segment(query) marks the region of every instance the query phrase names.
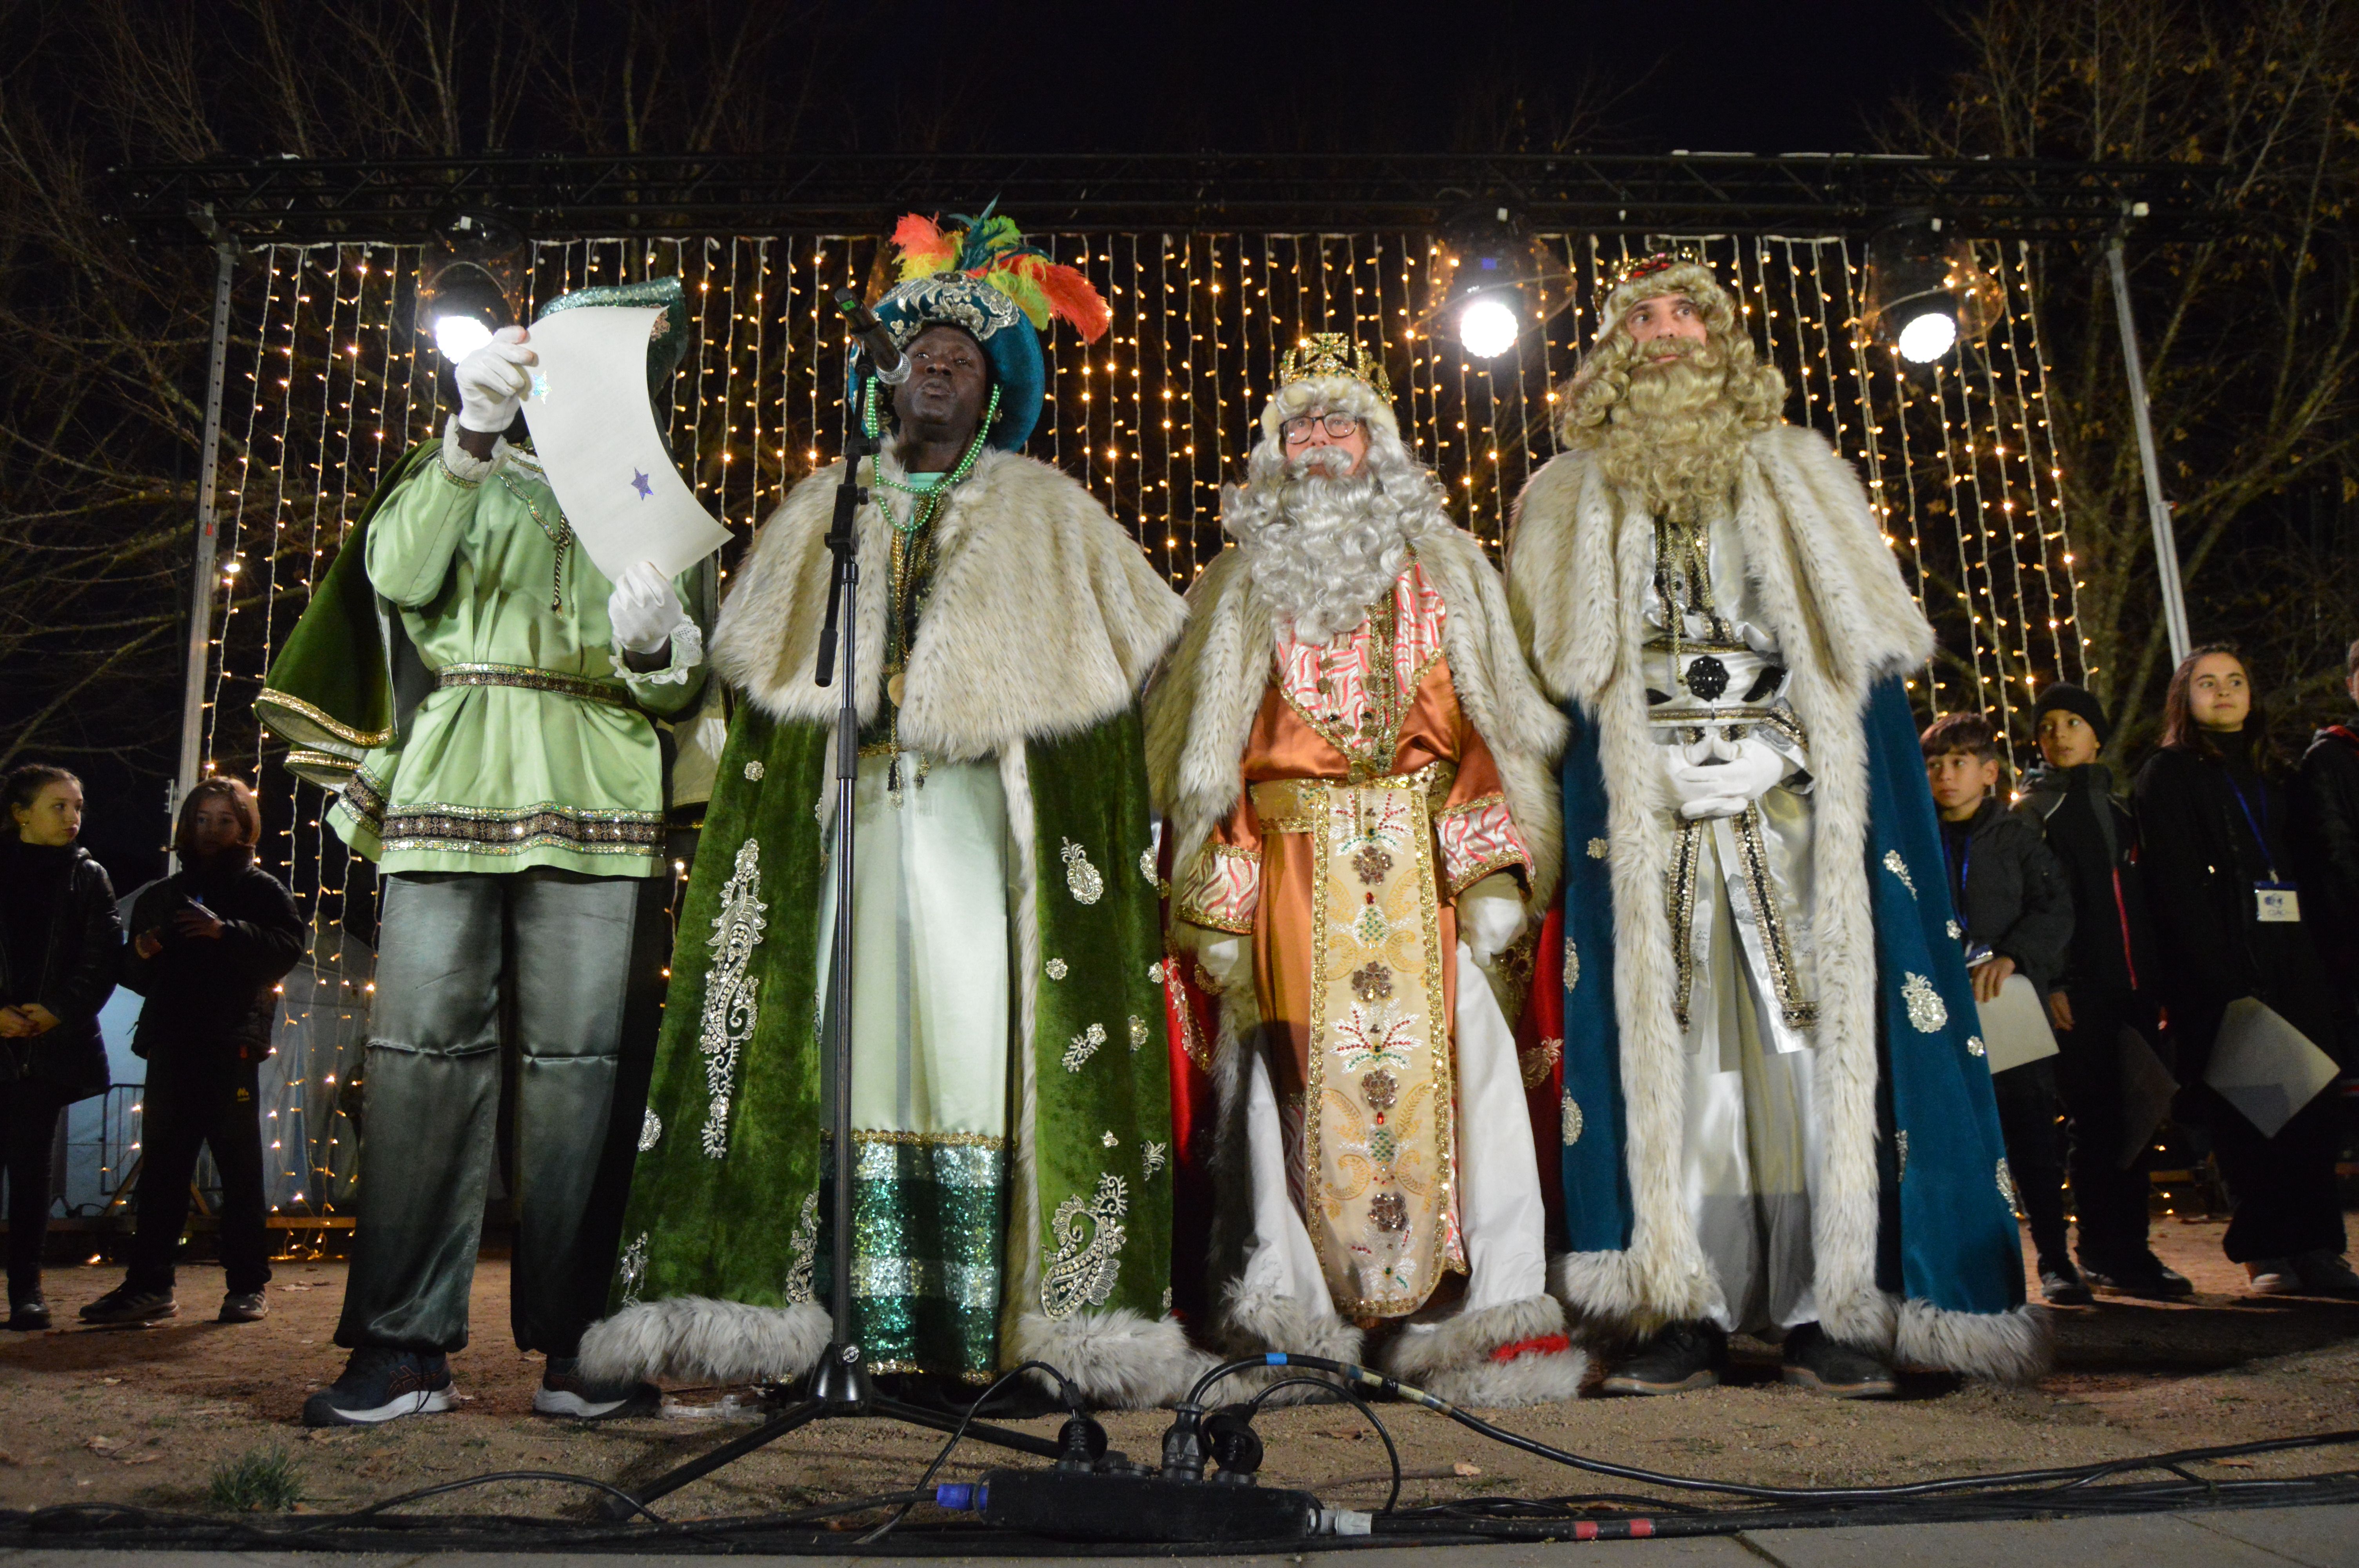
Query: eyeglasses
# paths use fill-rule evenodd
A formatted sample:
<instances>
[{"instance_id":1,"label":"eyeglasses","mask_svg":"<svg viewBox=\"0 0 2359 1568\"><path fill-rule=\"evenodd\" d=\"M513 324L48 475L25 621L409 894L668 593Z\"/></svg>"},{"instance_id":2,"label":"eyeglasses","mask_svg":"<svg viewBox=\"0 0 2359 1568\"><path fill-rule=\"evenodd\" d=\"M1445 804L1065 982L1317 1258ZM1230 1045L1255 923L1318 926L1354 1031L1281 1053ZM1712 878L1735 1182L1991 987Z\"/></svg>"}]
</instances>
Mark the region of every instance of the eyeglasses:
<instances>
[{"instance_id":1,"label":"eyeglasses","mask_svg":"<svg viewBox=\"0 0 2359 1568\"><path fill-rule=\"evenodd\" d=\"M1328 436L1338 440L1347 438L1359 429L1362 422L1357 416L1344 412L1328 412L1322 416L1302 415L1285 420L1280 427L1281 438L1289 445L1308 439L1315 425L1322 424Z\"/></svg>"}]
</instances>

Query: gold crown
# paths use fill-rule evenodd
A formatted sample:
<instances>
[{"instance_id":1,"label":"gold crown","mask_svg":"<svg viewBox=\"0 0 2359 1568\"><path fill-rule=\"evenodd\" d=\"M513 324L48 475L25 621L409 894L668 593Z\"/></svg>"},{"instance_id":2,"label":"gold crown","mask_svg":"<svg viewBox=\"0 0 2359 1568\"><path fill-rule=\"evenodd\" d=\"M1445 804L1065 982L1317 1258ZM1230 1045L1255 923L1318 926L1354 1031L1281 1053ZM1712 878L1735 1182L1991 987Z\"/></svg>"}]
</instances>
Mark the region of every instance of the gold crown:
<instances>
[{"instance_id":1,"label":"gold crown","mask_svg":"<svg viewBox=\"0 0 2359 1568\"><path fill-rule=\"evenodd\" d=\"M1658 251L1626 260L1614 270L1609 293L1625 285L1683 265L1699 265L1709 268L1709 264L1700 252L1683 248L1679 250Z\"/></svg>"},{"instance_id":2,"label":"gold crown","mask_svg":"<svg viewBox=\"0 0 2359 1568\"><path fill-rule=\"evenodd\" d=\"M1281 356L1279 366L1279 388L1301 380L1325 376L1341 376L1358 380L1369 385L1388 401L1392 395L1382 360L1342 332L1323 332L1305 336Z\"/></svg>"}]
</instances>

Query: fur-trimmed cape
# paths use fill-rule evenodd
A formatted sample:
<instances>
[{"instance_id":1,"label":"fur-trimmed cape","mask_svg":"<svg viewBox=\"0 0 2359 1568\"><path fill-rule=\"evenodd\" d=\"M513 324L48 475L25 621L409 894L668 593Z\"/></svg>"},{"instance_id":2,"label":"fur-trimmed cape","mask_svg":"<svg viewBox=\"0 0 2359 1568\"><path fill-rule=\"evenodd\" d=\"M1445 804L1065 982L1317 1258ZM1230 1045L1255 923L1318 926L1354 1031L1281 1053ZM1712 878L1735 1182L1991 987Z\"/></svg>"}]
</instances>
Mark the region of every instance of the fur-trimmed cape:
<instances>
[{"instance_id":1,"label":"fur-trimmed cape","mask_svg":"<svg viewBox=\"0 0 2359 1568\"><path fill-rule=\"evenodd\" d=\"M1212 1120L1209 1152L1208 1339L1229 1355L1282 1350L1357 1361L1364 1338L1309 1278L1308 1235L1291 1249L1274 1233L1294 1227L1273 1129L1256 1130L1255 1095L1266 1113L1275 1107L1255 1056L1259 1019L1250 986L1219 998L1209 1060ZM1253 580L1245 552L1231 548L1211 564L1190 594L1190 622L1179 646L1149 688L1147 708L1148 769L1155 805L1165 815L1174 868L1184 868L1238 799L1243 755L1275 669L1278 622ZM1462 529L1432 527L1414 540L1415 557L1444 602L1443 649L1459 705L1496 760L1512 816L1533 857L1534 904L1544 908L1561 864L1560 814L1550 760L1564 742L1565 719L1537 688L1517 643L1502 582L1478 544ZM1562 1306L1537 1289L1531 1295L1401 1327L1377 1354L1386 1372L1459 1404L1496 1407L1538 1404L1576 1397L1587 1358L1565 1344ZM1462 1087L1473 1083L1470 1066L1505 1075L1520 1114L1513 1047L1499 1019L1477 1044L1465 1032L1471 1007L1491 1003L1482 972L1461 963L1459 1049L1485 1052L1479 1065L1461 1056ZM1246 1389L1276 1379L1257 1372L1237 1379Z\"/></svg>"},{"instance_id":2,"label":"fur-trimmed cape","mask_svg":"<svg viewBox=\"0 0 2359 1568\"><path fill-rule=\"evenodd\" d=\"M2014 1380L2036 1376L2046 1359L2044 1318L2023 1303L2019 1255L1992 1098L1957 944L1949 939L1945 880L1899 677L1931 656L1933 633L1908 592L1855 473L1817 433L1781 424L1752 438L1739 470L1732 514L1762 611L1792 672L1789 699L1810 739L1815 820L1813 913L1820 993L1816 1077L1824 1154L1812 1205L1818 1303L1827 1333L1914 1362ZM1560 455L1533 477L1518 502L1508 564L1509 598L1541 684L1572 713L1576 733L1564 764L1569 842L1596 836L1566 868L1567 932L1596 935L1566 993L1566 1126L1567 1209L1572 1249L1554 1263L1555 1286L1578 1314L1625 1328L1699 1316L1715 1292L1680 1187L1683 1115L1682 1033L1673 1013L1674 951L1664 891L1675 838L1652 785L1660 766L1649 739L1638 607L1652 593L1653 525L1642 499L1610 486L1590 453ZM1896 1126L1879 1114L1879 1076L1886 1076Z\"/></svg>"},{"instance_id":3,"label":"fur-trimmed cape","mask_svg":"<svg viewBox=\"0 0 2359 1568\"><path fill-rule=\"evenodd\" d=\"M933 523L938 552L932 589L907 667L898 738L930 758L995 764L1006 799L1013 965L1008 1245L1002 1281L1001 1358L1048 1362L1103 1404L1147 1407L1181 1398L1205 1364L1169 1312L1169 1121L1155 893L1137 690L1179 632L1186 607L1085 489L1053 468L1008 453L986 451ZM610 1314L583 1336L584 1375L602 1380L662 1376L715 1382L787 1382L808 1371L831 1335L823 1284L815 1284L822 1108L814 999L825 939L817 914L829 857L821 806L830 802L836 692L811 683L831 571L826 549L841 466L805 479L763 529L721 613L714 663L752 700L736 713L687 900ZM859 511L858 698L864 719L877 711L890 555L889 524L873 499Z\"/></svg>"}]
</instances>

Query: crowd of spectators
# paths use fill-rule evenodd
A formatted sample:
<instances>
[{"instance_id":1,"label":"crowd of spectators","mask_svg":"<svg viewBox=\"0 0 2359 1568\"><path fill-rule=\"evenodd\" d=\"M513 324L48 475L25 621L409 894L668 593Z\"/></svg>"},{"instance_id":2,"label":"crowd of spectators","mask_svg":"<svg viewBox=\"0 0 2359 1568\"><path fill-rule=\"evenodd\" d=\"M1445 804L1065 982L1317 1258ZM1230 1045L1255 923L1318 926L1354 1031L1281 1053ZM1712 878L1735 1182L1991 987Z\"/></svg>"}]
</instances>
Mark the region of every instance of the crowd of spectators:
<instances>
[{"instance_id":1,"label":"crowd of spectators","mask_svg":"<svg viewBox=\"0 0 2359 1568\"><path fill-rule=\"evenodd\" d=\"M2215 645L2190 653L2169 683L2161 739L2125 796L2104 756L2112 726L2095 696L2076 685L2052 685L2035 702L2033 738L2043 763L2006 788L1998 732L1983 714L1948 714L1923 731L1923 750L1975 998L1987 1010L2018 975L2043 1003L2056 1050L1996 1070L1994 1080L2017 1204L2029 1230L2043 1295L2053 1304L2088 1304L2096 1291L2161 1300L2190 1294L2190 1281L2157 1259L2148 1243L2149 1162L2165 1115L2206 1140L2233 1209L2223 1247L2257 1293L2359 1296L2359 1276L2350 1268L2337 1178L2348 1086L2359 1063L2359 719L2319 730L2297 762L2273 742L2262 697L2235 650ZM2259 1013L2248 998L2333 1062L2335 1075L2278 1126L2264 1127L2213 1083L2214 1051ZM2138 1090L2167 1071L2178 1092L2161 1102ZM2359 705L2359 642L2347 654L2346 684ZM2067 1184L2078 1221L2077 1258L2067 1250Z\"/></svg>"}]
</instances>

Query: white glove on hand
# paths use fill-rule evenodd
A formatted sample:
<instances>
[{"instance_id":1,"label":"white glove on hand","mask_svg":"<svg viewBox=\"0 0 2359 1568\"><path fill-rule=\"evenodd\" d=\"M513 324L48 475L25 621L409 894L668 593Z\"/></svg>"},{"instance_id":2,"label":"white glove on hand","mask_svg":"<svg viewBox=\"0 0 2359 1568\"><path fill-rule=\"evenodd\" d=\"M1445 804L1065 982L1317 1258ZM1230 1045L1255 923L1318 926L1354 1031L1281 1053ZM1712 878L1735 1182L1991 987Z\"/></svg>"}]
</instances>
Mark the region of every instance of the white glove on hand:
<instances>
[{"instance_id":1,"label":"white glove on hand","mask_svg":"<svg viewBox=\"0 0 2359 1568\"><path fill-rule=\"evenodd\" d=\"M1246 935L1217 931L1182 920L1175 922L1171 929L1172 946L1180 952L1190 954L1214 994L1223 994L1238 984L1249 980L1252 963L1251 937Z\"/></svg>"},{"instance_id":2,"label":"white glove on hand","mask_svg":"<svg viewBox=\"0 0 2359 1568\"><path fill-rule=\"evenodd\" d=\"M651 562L640 561L626 569L611 594L606 606L616 648L626 652L652 654L664 646L688 617L671 584Z\"/></svg>"},{"instance_id":3,"label":"white glove on hand","mask_svg":"<svg viewBox=\"0 0 2359 1568\"><path fill-rule=\"evenodd\" d=\"M1481 879L1462 892L1456 900L1458 935L1467 945L1475 965L1488 970L1497 955L1519 935L1526 923L1526 909L1521 892L1512 874L1497 871Z\"/></svg>"},{"instance_id":4,"label":"white glove on hand","mask_svg":"<svg viewBox=\"0 0 2359 1568\"><path fill-rule=\"evenodd\" d=\"M532 382L525 367L538 363L537 352L524 345L527 334L523 327L507 327L494 334L493 340L461 361L453 372L462 403L459 418L462 428L494 435L506 430L514 421Z\"/></svg>"},{"instance_id":5,"label":"white glove on hand","mask_svg":"<svg viewBox=\"0 0 2359 1568\"><path fill-rule=\"evenodd\" d=\"M1745 806L1782 781L1788 769L1787 760L1767 743L1753 737L1733 741L1718 730L1708 730L1701 742L1673 744L1664 748L1665 770L1672 801L1683 817L1692 819L1741 816Z\"/></svg>"}]
</instances>

